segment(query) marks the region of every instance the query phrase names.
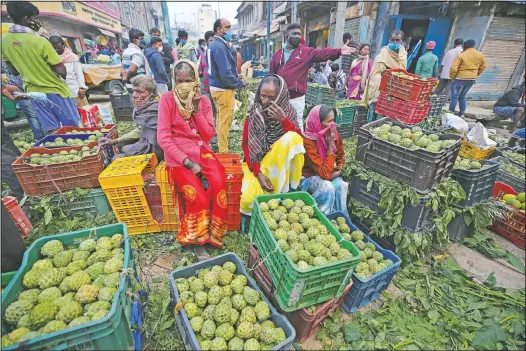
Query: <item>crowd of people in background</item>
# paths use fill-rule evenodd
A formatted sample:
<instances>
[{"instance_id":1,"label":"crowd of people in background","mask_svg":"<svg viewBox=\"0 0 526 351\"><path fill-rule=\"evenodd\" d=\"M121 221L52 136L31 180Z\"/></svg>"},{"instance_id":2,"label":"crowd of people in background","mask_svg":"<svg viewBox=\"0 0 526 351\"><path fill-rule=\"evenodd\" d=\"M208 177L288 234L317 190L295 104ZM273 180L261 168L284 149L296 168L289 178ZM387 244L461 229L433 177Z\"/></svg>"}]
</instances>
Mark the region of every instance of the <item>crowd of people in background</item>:
<instances>
[{"instance_id":1,"label":"crowd of people in background","mask_svg":"<svg viewBox=\"0 0 526 351\"><path fill-rule=\"evenodd\" d=\"M221 246L227 229L227 206L224 169L210 145L217 134L218 153L229 153L229 135L233 121L237 92L245 86L256 57L244 64L240 49L232 47L232 24L224 18L217 19L195 48L184 29L178 32L177 45L172 47L162 38L159 29L151 28L149 42L145 42L145 33L137 29L129 30L129 43L121 53L105 48L100 54L96 46L91 45L81 57L68 48L63 38L54 35L48 39L39 35L38 9L29 2L7 2L7 11L15 23L2 38L2 72L7 74L7 83L2 85L2 95L21 104L36 140L62 126L81 126L77 107L87 104L86 85L81 65L87 55L92 59L104 54L120 67L122 78L133 101L133 118L137 128L115 140L103 138L98 142L102 145L118 145L119 157L155 153L159 160L165 160L170 181L185 203L185 210L176 239L184 245L192 244ZM296 190L308 191L314 198L323 212L346 211L347 184L340 176L346 162L342 140L336 129L335 121L337 110L324 104L313 107L304 122L305 98L308 82L329 85L337 96L366 104L373 120L382 75L389 69L406 69L410 41L400 29L390 33L389 41L373 59L370 44L356 42L348 32L344 34L341 48L313 48L305 45L300 24L290 24L285 32L283 48L276 51L268 65L269 74L260 83L243 125L242 146L244 156L241 213L250 218L254 197L266 193L280 193ZM465 115L467 93L487 66L483 53L475 49L475 41L458 39L439 64L439 59L433 52L437 44L433 41L426 42L425 53L418 60L415 73L424 78L438 78L435 94L451 94L449 109L454 112L458 103L460 107L459 116ZM504 95L494 106L495 113L512 118L514 129L524 117L524 83ZM2 166L11 164L20 154L6 133L2 122ZM19 184L3 171L4 179L13 191L21 191ZM24 93L35 93L31 100L25 100ZM260 63L266 65L266 60L261 58Z\"/></svg>"}]
</instances>

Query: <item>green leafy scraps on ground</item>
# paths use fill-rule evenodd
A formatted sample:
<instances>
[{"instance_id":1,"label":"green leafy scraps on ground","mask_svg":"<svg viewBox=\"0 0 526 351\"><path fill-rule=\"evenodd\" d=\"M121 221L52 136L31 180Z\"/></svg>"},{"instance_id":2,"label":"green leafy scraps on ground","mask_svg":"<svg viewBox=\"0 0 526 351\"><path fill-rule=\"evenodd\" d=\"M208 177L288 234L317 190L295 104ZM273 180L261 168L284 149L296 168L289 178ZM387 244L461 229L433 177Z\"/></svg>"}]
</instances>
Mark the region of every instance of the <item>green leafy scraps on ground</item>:
<instances>
[{"instance_id":1,"label":"green leafy scraps on ground","mask_svg":"<svg viewBox=\"0 0 526 351\"><path fill-rule=\"evenodd\" d=\"M428 270L418 265L407 266L396 276L394 282L403 293L396 297L384 292L386 300L381 308L363 313L355 312L350 322L344 322L336 312L332 319L325 320L323 328L317 333L317 339L322 341L324 350L351 349L381 349L404 350L433 349L504 349L513 350L524 349L525 341L525 294L524 290L505 292L490 289L474 281L455 265L447 262L434 262Z\"/></svg>"},{"instance_id":2,"label":"green leafy scraps on ground","mask_svg":"<svg viewBox=\"0 0 526 351\"><path fill-rule=\"evenodd\" d=\"M216 256L227 253L235 253L241 258L242 262L246 265L248 264L248 254L250 243L248 235L240 231L230 231L224 238L224 243L222 248L213 248L211 252L211 256Z\"/></svg>"}]
</instances>

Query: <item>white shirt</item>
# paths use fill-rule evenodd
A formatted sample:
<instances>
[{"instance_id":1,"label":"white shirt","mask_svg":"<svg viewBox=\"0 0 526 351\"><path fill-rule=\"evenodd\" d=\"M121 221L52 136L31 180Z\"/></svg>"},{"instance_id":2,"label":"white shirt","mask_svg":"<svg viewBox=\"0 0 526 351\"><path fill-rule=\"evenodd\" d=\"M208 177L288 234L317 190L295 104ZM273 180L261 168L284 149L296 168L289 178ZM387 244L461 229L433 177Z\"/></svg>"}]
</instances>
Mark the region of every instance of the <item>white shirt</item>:
<instances>
[{"instance_id":1,"label":"white shirt","mask_svg":"<svg viewBox=\"0 0 526 351\"><path fill-rule=\"evenodd\" d=\"M450 49L444 56L442 63L443 66L440 77L442 79L450 79L450 69L452 64L457 56L459 56L463 51L462 47L460 46L453 49Z\"/></svg>"},{"instance_id":2,"label":"white shirt","mask_svg":"<svg viewBox=\"0 0 526 351\"><path fill-rule=\"evenodd\" d=\"M72 93L74 98L76 98L78 94L79 88L87 89L85 82L84 75L80 61L76 59L76 61L64 63L67 73L65 81L66 84Z\"/></svg>"}]
</instances>

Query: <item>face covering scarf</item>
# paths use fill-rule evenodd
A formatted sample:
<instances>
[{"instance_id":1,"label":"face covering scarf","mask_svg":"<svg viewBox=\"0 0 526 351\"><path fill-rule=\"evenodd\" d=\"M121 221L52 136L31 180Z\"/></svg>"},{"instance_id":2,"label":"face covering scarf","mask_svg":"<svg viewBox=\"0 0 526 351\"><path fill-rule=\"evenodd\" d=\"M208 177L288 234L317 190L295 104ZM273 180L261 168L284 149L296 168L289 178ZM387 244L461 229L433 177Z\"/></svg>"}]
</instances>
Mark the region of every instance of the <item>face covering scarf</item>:
<instances>
[{"instance_id":1,"label":"face covering scarf","mask_svg":"<svg viewBox=\"0 0 526 351\"><path fill-rule=\"evenodd\" d=\"M177 64L184 62L188 64L192 67L194 81L192 82L179 83L174 86L173 91L175 101L178 109L181 114L186 121L191 118L194 109L193 104L193 99L195 95L199 92L200 87L200 83L198 75L198 70L197 65L193 62L189 60L184 59L178 61ZM176 76L174 67L173 77Z\"/></svg>"}]
</instances>

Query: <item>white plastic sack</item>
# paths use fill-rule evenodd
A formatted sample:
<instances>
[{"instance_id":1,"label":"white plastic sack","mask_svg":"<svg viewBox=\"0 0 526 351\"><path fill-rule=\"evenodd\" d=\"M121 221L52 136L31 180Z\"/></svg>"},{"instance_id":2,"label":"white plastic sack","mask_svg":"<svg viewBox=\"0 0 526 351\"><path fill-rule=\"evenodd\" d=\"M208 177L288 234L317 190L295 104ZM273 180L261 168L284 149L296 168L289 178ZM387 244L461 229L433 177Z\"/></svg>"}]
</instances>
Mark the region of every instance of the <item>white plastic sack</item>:
<instances>
[{"instance_id":1,"label":"white plastic sack","mask_svg":"<svg viewBox=\"0 0 526 351\"><path fill-rule=\"evenodd\" d=\"M450 129L452 128L458 131L464 132L468 132L469 128L468 124L465 120L458 116L450 113L446 113L442 115L442 124L444 129Z\"/></svg>"},{"instance_id":2,"label":"white plastic sack","mask_svg":"<svg viewBox=\"0 0 526 351\"><path fill-rule=\"evenodd\" d=\"M114 123L112 118L111 107L111 103L99 103L95 104L98 108L102 118L104 125L110 124Z\"/></svg>"},{"instance_id":3,"label":"white plastic sack","mask_svg":"<svg viewBox=\"0 0 526 351\"><path fill-rule=\"evenodd\" d=\"M484 126L479 122L471 129L471 131L467 134L467 138L469 142L482 149L487 149L497 145L497 143L489 138L488 132Z\"/></svg>"}]
</instances>

